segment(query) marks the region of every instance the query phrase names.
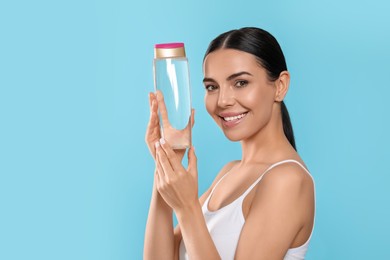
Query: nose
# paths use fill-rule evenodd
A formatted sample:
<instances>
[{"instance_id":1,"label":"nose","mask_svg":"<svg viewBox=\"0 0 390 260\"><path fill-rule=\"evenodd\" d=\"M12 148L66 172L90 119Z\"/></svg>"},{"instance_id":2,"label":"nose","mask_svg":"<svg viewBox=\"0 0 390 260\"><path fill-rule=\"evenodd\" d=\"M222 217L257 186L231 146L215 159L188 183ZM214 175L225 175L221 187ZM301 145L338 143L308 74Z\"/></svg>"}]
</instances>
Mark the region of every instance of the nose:
<instances>
[{"instance_id":1,"label":"nose","mask_svg":"<svg viewBox=\"0 0 390 260\"><path fill-rule=\"evenodd\" d=\"M234 105L235 101L235 98L233 90L229 87L228 86L224 87L225 86L221 87L220 88L218 99L218 106L224 108L224 107L228 107Z\"/></svg>"}]
</instances>

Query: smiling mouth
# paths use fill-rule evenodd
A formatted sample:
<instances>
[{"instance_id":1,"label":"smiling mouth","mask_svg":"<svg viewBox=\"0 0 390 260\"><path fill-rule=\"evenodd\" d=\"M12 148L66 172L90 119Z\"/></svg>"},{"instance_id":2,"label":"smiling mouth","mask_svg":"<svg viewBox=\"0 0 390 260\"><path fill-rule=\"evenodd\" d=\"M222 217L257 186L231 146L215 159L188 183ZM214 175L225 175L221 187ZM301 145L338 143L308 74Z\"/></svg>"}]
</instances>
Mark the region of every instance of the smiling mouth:
<instances>
[{"instance_id":1,"label":"smiling mouth","mask_svg":"<svg viewBox=\"0 0 390 260\"><path fill-rule=\"evenodd\" d=\"M222 124L225 128L226 127L230 128L235 126L239 124L248 113L249 112L243 112L245 113L235 115L223 116L219 116L220 119L221 117Z\"/></svg>"},{"instance_id":2,"label":"smiling mouth","mask_svg":"<svg viewBox=\"0 0 390 260\"><path fill-rule=\"evenodd\" d=\"M228 122L232 122L237 121L246 116L248 112L244 112L244 113L234 116L226 117L222 117L220 116L221 119L223 119L223 121Z\"/></svg>"}]
</instances>

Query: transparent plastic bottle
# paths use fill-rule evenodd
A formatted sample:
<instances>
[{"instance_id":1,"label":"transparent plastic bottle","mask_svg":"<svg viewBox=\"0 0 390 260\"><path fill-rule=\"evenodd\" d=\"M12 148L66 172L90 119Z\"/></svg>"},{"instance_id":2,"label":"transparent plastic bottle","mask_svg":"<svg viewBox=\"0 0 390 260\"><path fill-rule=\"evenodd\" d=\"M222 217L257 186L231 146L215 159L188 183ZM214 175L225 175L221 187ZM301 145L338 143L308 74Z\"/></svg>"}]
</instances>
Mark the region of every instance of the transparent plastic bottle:
<instances>
[{"instance_id":1,"label":"transparent plastic bottle","mask_svg":"<svg viewBox=\"0 0 390 260\"><path fill-rule=\"evenodd\" d=\"M188 61L186 57L183 43L168 43L164 44L155 44L154 71L154 81L155 89L159 102L159 115L162 137L167 140L173 149L185 149L191 147L191 97L189 73Z\"/></svg>"}]
</instances>

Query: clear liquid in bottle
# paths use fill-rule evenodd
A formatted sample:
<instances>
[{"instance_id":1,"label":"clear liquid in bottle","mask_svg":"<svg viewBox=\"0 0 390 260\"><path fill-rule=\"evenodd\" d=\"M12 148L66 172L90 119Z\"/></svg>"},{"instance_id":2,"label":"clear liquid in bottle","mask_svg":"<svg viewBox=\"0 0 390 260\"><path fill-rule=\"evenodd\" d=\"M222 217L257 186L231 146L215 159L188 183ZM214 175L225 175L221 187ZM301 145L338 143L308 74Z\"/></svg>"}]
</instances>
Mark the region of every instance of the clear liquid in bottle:
<instances>
[{"instance_id":1,"label":"clear liquid in bottle","mask_svg":"<svg viewBox=\"0 0 390 260\"><path fill-rule=\"evenodd\" d=\"M154 71L154 77L155 89L158 99L159 113L159 117L162 137L167 140L173 149L185 149L191 147L191 98L189 72L188 61L185 55L184 44L180 43L172 43L168 44L156 44L155 48Z\"/></svg>"}]
</instances>

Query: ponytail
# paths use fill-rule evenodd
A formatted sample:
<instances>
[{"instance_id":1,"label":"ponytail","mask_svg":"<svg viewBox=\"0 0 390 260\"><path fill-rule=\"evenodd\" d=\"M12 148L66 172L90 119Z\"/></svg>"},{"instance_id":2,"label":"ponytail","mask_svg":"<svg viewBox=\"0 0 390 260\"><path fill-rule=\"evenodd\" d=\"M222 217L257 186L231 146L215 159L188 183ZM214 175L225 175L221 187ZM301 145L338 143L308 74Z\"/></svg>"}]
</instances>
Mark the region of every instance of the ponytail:
<instances>
[{"instance_id":1,"label":"ponytail","mask_svg":"<svg viewBox=\"0 0 390 260\"><path fill-rule=\"evenodd\" d=\"M295 150L297 150L296 148L294 134L293 135L293 130L289 114L286 106L283 100L281 103L281 110L283 127L284 133L288 140Z\"/></svg>"}]
</instances>

